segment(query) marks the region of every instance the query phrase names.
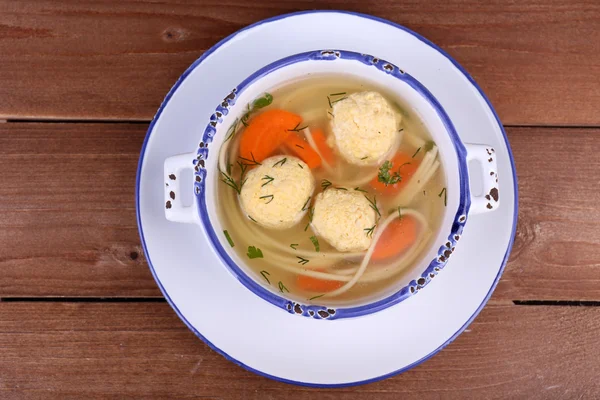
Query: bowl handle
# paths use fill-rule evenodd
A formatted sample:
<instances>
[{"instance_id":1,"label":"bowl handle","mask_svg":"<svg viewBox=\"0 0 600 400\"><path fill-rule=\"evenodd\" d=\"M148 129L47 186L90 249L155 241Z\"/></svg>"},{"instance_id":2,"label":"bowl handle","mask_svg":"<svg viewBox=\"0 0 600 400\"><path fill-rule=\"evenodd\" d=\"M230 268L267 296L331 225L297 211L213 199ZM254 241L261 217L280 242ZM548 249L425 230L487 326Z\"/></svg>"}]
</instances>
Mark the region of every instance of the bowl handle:
<instances>
[{"instance_id":1,"label":"bowl handle","mask_svg":"<svg viewBox=\"0 0 600 400\"><path fill-rule=\"evenodd\" d=\"M193 161L196 157L196 153L186 153L167 158L164 163L164 196L165 216L170 221L184 223L198 223L197 202L197 196L192 196L193 202L191 206L184 206L181 201L182 197L182 187L193 191L193 181L187 182L182 182L181 171L194 168Z\"/></svg>"},{"instance_id":2,"label":"bowl handle","mask_svg":"<svg viewBox=\"0 0 600 400\"><path fill-rule=\"evenodd\" d=\"M476 196L471 193L471 202L470 213L477 214L493 211L499 207L499 192L496 156L494 148L488 145L474 144L465 144L467 152L467 162L474 161L478 161L481 167L483 175L483 191L481 195Z\"/></svg>"}]
</instances>

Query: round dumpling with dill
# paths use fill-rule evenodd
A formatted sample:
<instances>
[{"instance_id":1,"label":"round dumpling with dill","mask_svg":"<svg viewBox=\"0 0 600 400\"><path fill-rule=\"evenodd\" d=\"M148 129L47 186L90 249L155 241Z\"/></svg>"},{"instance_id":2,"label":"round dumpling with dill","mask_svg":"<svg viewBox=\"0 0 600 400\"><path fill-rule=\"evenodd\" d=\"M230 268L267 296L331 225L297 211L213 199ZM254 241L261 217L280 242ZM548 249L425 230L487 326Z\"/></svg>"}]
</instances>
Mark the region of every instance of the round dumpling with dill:
<instances>
[{"instance_id":1,"label":"round dumpling with dill","mask_svg":"<svg viewBox=\"0 0 600 400\"><path fill-rule=\"evenodd\" d=\"M309 207L309 198L313 193L315 185L314 178L308 166L302 161L296 157L279 155L268 158L262 161L260 165L246 173L246 180L242 187L240 195L240 201L242 208L247 215L258 224L265 227L275 229L284 229L292 227L300 221L307 212Z\"/></svg>"},{"instance_id":2,"label":"round dumpling with dill","mask_svg":"<svg viewBox=\"0 0 600 400\"><path fill-rule=\"evenodd\" d=\"M315 199L312 226L315 232L339 251L346 252L367 250L371 244L373 229L376 223L376 214L369 201L362 192L330 188L317 195Z\"/></svg>"},{"instance_id":3,"label":"round dumpling with dill","mask_svg":"<svg viewBox=\"0 0 600 400\"><path fill-rule=\"evenodd\" d=\"M399 132L398 130L401 118L394 110L387 100L379 93L374 91L366 91L352 94L338 101L334 101L332 108L332 116L330 122L335 143L340 153L349 163L357 165L372 165L380 163L392 150L398 139Z\"/></svg>"}]
</instances>

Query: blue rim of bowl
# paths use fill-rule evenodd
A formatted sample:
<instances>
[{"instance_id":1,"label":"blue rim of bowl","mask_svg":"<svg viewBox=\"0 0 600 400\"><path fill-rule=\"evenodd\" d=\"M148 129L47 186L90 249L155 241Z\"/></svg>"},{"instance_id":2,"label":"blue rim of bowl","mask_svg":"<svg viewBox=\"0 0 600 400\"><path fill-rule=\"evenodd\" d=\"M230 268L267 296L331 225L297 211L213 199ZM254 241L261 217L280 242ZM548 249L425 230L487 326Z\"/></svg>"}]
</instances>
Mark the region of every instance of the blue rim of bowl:
<instances>
[{"instance_id":1,"label":"blue rim of bowl","mask_svg":"<svg viewBox=\"0 0 600 400\"><path fill-rule=\"evenodd\" d=\"M213 247L227 268L245 287L264 300L292 314L310 318L331 320L343 318L353 318L377 312L399 303L422 290L446 265L457 244L466 222L470 206L470 193L466 156L466 150L449 117L439 102L417 79L386 60L370 55L339 49L309 51L292 55L278 60L260 69L252 74L230 92L216 108L202 135L202 140L197 150L197 158L193 160L195 168L194 192L198 199L197 203L200 220ZM210 150L212 142L217 135L227 135L230 127L222 124L225 116L232 112L240 95L256 82L268 75L283 68L306 62L335 62L340 60L358 62L372 68L375 74L385 74L406 84L417 93L434 109L453 145L457 158L459 182L458 188L459 198L458 206L450 227L450 232L438 248L435 256L428 264L420 276L382 299L358 306L341 308L316 304L308 304L286 299L249 276L229 255L212 224L207 210L206 187L208 174L205 163L199 161L208 159L210 151L219 153L220 148ZM241 111L235 111L241 115L245 109Z\"/></svg>"},{"instance_id":2,"label":"blue rim of bowl","mask_svg":"<svg viewBox=\"0 0 600 400\"><path fill-rule=\"evenodd\" d=\"M176 314L193 333L202 340L213 350L229 361L251 372L280 382L308 387L323 388L339 388L355 386L377 382L399 374L411 369L429 359L439 352L455 340L473 321L477 317L488 301L496 287L504 270L515 240L518 210L518 191L516 171L513 156L506 133L494 108L480 87L464 68L442 49L429 40L405 27L385 19L361 13L337 10L311 10L280 15L254 23L234 33L220 41L208 50L189 67L179 78L167 94L149 126L142 146L137 170L135 194L137 223L142 246L152 274L163 295ZM344 14L374 21L399 29L411 35L437 51L452 63L474 87L490 109L503 135L512 170L514 197L513 225L509 242L504 257L494 281L482 302L468 320L445 342L424 357L410 364L392 372L364 380L337 384L324 384L296 381L265 373L249 366L233 358L213 344L191 325L174 303L158 278L150 258L144 237L140 211L140 181L145 152L146 148L154 127L168 102L177 89L191 72L209 56L240 33L264 24L301 15L318 13L331 14Z\"/></svg>"}]
</instances>

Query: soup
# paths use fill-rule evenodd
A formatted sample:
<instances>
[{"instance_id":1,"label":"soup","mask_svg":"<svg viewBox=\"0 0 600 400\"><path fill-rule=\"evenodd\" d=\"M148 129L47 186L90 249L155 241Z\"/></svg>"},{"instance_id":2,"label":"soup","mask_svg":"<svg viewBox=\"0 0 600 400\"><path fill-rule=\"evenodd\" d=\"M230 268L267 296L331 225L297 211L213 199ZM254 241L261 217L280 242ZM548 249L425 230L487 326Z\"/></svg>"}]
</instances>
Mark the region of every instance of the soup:
<instances>
[{"instance_id":1,"label":"soup","mask_svg":"<svg viewBox=\"0 0 600 400\"><path fill-rule=\"evenodd\" d=\"M365 302L399 289L403 278L422 260L438 230L446 202L446 186L437 148L419 117L405 104L383 89L353 77L321 75L287 84L257 99L246 107L246 112L229 127L219 155L218 208L227 242L245 262L247 273L257 281L286 297L307 303L323 303L335 305Z\"/></svg>"}]
</instances>

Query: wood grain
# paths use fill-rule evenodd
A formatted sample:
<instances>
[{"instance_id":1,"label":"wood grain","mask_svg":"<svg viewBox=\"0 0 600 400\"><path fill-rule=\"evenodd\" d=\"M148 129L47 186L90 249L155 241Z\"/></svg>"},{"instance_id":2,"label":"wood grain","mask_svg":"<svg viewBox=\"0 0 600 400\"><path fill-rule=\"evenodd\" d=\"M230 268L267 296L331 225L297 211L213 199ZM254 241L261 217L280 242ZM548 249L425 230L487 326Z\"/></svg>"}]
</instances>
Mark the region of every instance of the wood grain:
<instances>
[{"instance_id":1,"label":"wood grain","mask_svg":"<svg viewBox=\"0 0 600 400\"><path fill-rule=\"evenodd\" d=\"M497 289L497 294L500 298L547 300L600 300L600 254L597 250L600 246L600 194L598 188L600 165L600 129L560 129L514 128L509 130L509 137L514 154L519 182L520 209L516 239L507 269Z\"/></svg>"},{"instance_id":2,"label":"wood grain","mask_svg":"<svg viewBox=\"0 0 600 400\"><path fill-rule=\"evenodd\" d=\"M598 379L600 343L596 334L600 328L600 307L544 307L488 306L464 334L440 353L421 365L399 376L364 386L331 390L298 387L272 381L243 370L211 350L185 327L166 304L0 303L0 352L4 361L0 364L0 397L4 399L97 399L101 398L256 399L384 399L438 399L449 398L472 399L504 399L508 398L551 399L597 398L600 394L600 383Z\"/></svg>"},{"instance_id":3,"label":"wood grain","mask_svg":"<svg viewBox=\"0 0 600 400\"><path fill-rule=\"evenodd\" d=\"M144 261L140 246L135 218L134 191L137 159L146 128L145 124L58 124L9 123L0 125L0 191L0 270L0 297L21 296L161 296ZM494 296L494 301L529 300L600 300L600 257L596 249L600 247L600 195L595 186L600 165L600 129L509 128L508 132L513 148L519 178L520 212L517 236L510 261Z\"/></svg>"},{"instance_id":4,"label":"wood grain","mask_svg":"<svg viewBox=\"0 0 600 400\"><path fill-rule=\"evenodd\" d=\"M597 78L600 74L600 3L592 0L536 0L524 2L501 0L482 2L476 0L338 1L299 0L280 2L257 0L249 3L232 0L174 2L127 1L113 0L100 2L60 0L21 1L0 0L0 99L0 118L54 118L148 120L152 117L164 96L180 74L201 54L220 39L253 22L287 12L312 9L343 9L368 13L400 23L432 40L452 55L471 73L491 99L505 124L600 125L600 85Z\"/></svg>"},{"instance_id":5,"label":"wood grain","mask_svg":"<svg viewBox=\"0 0 600 400\"><path fill-rule=\"evenodd\" d=\"M146 126L126 124L7 124L0 124L0 242L0 297L13 295L100 296L151 296L160 294L145 263L137 232L134 197L135 173Z\"/></svg>"}]
</instances>

